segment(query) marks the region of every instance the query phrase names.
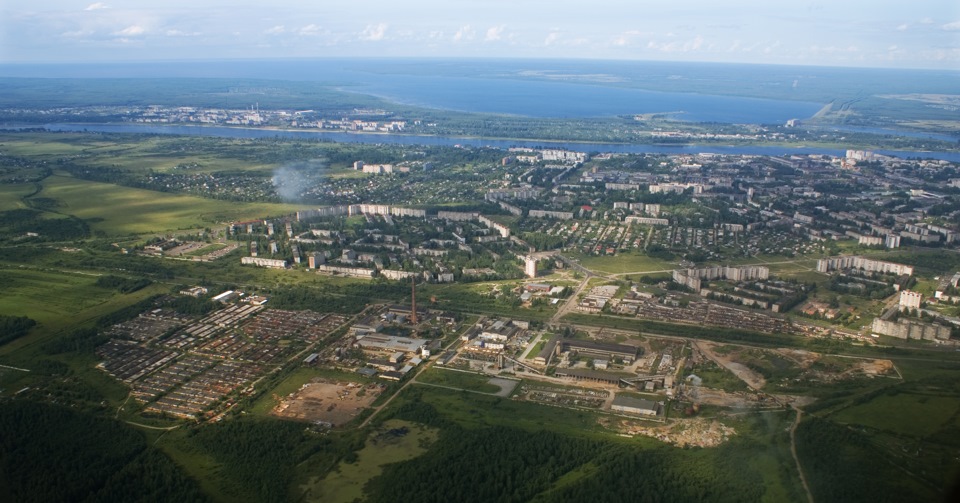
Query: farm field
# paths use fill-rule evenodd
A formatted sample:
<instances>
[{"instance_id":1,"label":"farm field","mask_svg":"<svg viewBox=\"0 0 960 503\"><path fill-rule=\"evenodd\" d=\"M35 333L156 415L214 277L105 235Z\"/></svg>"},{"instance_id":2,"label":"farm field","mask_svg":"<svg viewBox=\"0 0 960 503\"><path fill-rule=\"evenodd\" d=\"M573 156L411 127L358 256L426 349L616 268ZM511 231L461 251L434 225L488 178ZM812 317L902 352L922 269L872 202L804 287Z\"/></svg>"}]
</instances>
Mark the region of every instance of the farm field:
<instances>
[{"instance_id":1,"label":"farm field","mask_svg":"<svg viewBox=\"0 0 960 503\"><path fill-rule=\"evenodd\" d=\"M0 298L0 314L26 316L38 321L38 326L33 329L34 333L49 334L78 326L88 321L92 321L123 306L159 292L158 286L151 286L130 294L122 295L111 289L95 286L98 275L60 271L0 268L0 281L4 285L5 293ZM25 338L0 347L0 354L12 351L29 338Z\"/></svg>"},{"instance_id":2,"label":"farm field","mask_svg":"<svg viewBox=\"0 0 960 503\"><path fill-rule=\"evenodd\" d=\"M36 190L36 185L32 183L21 183L19 184L6 184L0 185L0 211L6 211L24 208L26 207L20 199L32 193Z\"/></svg>"},{"instance_id":3,"label":"farm field","mask_svg":"<svg viewBox=\"0 0 960 503\"><path fill-rule=\"evenodd\" d=\"M59 204L56 211L70 214L90 222L93 229L112 235L142 234L207 227L231 221L252 219L295 212L299 207L295 205L264 203L241 203L206 199L192 196L176 195L103 183L82 180L63 175L54 175L42 181L43 189L37 196L56 200Z\"/></svg>"}]
</instances>

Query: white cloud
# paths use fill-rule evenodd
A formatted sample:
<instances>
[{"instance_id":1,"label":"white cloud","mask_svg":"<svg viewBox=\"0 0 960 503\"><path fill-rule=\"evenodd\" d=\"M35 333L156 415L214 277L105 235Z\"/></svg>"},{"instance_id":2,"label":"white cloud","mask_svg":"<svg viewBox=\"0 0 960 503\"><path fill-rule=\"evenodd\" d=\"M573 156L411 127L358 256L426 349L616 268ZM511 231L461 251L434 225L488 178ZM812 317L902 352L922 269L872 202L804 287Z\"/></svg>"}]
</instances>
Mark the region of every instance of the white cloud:
<instances>
[{"instance_id":1,"label":"white cloud","mask_svg":"<svg viewBox=\"0 0 960 503\"><path fill-rule=\"evenodd\" d=\"M470 25L466 25L457 30L453 38L454 41L472 40L475 36L475 31Z\"/></svg>"},{"instance_id":2,"label":"white cloud","mask_svg":"<svg viewBox=\"0 0 960 503\"><path fill-rule=\"evenodd\" d=\"M503 25L488 28L486 34L485 41L496 41L501 40L503 32L505 28Z\"/></svg>"},{"instance_id":3,"label":"white cloud","mask_svg":"<svg viewBox=\"0 0 960 503\"><path fill-rule=\"evenodd\" d=\"M899 31L906 31L909 27L909 25L905 23L896 27L896 30Z\"/></svg>"},{"instance_id":4,"label":"white cloud","mask_svg":"<svg viewBox=\"0 0 960 503\"><path fill-rule=\"evenodd\" d=\"M682 53L698 51L703 47L704 40L702 36L698 35L692 39L682 43L678 41L670 42L660 42L653 40L648 41L646 48L652 50L668 53Z\"/></svg>"},{"instance_id":5,"label":"white cloud","mask_svg":"<svg viewBox=\"0 0 960 503\"><path fill-rule=\"evenodd\" d=\"M69 31L61 33L61 37L72 38L81 38L88 37L94 34L94 32L90 30L78 30L74 31Z\"/></svg>"},{"instance_id":6,"label":"white cloud","mask_svg":"<svg viewBox=\"0 0 960 503\"><path fill-rule=\"evenodd\" d=\"M115 35L123 37L138 36L143 35L146 31L142 26L136 25L131 25L124 29L116 32L113 34Z\"/></svg>"},{"instance_id":7,"label":"white cloud","mask_svg":"<svg viewBox=\"0 0 960 503\"><path fill-rule=\"evenodd\" d=\"M315 24L310 24L302 27L296 32L300 35L305 36L311 36L319 34L321 31L321 27Z\"/></svg>"},{"instance_id":8,"label":"white cloud","mask_svg":"<svg viewBox=\"0 0 960 503\"><path fill-rule=\"evenodd\" d=\"M284 33L286 31L285 26L281 25L277 25L264 31L264 34L271 35L276 35Z\"/></svg>"},{"instance_id":9,"label":"white cloud","mask_svg":"<svg viewBox=\"0 0 960 503\"><path fill-rule=\"evenodd\" d=\"M109 7L105 4L101 2L97 2L89 5L83 10L87 11L91 11L105 9Z\"/></svg>"},{"instance_id":10,"label":"white cloud","mask_svg":"<svg viewBox=\"0 0 960 503\"><path fill-rule=\"evenodd\" d=\"M623 46L627 45L636 37L644 35L644 33L638 30L630 30L622 33L614 39L613 44L617 46Z\"/></svg>"},{"instance_id":11,"label":"white cloud","mask_svg":"<svg viewBox=\"0 0 960 503\"><path fill-rule=\"evenodd\" d=\"M544 45L547 46L552 45L560 39L561 35L559 32L555 31L547 35L544 41Z\"/></svg>"},{"instance_id":12,"label":"white cloud","mask_svg":"<svg viewBox=\"0 0 960 503\"><path fill-rule=\"evenodd\" d=\"M702 47L703 43L703 36L697 35L693 40L685 44L685 50L690 51L694 51L698 50Z\"/></svg>"},{"instance_id":13,"label":"white cloud","mask_svg":"<svg viewBox=\"0 0 960 503\"><path fill-rule=\"evenodd\" d=\"M946 31L960 31L960 21L956 21L946 24L945 24L940 28Z\"/></svg>"},{"instance_id":14,"label":"white cloud","mask_svg":"<svg viewBox=\"0 0 960 503\"><path fill-rule=\"evenodd\" d=\"M361 39L369 41L379 41L384 39L388 26L386 23L379 23L375 25L367 25L363 32L361 34Z\"/></svg>"},{"instance_id":15,"label":"white cloud","mask_svg":"<svg viewBox=\"0 0 960 503\"><path fill-rule=\"evenodd\" d=\"M184 32L180 30L174 29L170 29L165 32L165 35L169 37L189 37L198 36L201 34L198 32Z\"/></svg>"}]
</instances>

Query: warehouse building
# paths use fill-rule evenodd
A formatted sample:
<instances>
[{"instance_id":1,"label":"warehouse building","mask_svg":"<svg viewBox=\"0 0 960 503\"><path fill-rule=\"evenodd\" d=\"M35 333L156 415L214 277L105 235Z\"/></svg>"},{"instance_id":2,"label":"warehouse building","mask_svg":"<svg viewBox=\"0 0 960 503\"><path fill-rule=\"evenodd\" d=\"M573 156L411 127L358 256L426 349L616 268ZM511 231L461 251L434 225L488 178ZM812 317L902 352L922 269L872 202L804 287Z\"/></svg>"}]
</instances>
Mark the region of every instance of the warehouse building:
<instances>
[{"instance_id":1,"label":"warehouse building","mask_svg":"<svg viewBox=\"0 0 960 503\"><path fill-rule=\"evenodd\" d=\"M658 403L651 400L631 397L618 394L614 399L611 406L612 411L630 414L635 414L647 416L658 416L661 407Z\"/></svg>"}]
</instances>

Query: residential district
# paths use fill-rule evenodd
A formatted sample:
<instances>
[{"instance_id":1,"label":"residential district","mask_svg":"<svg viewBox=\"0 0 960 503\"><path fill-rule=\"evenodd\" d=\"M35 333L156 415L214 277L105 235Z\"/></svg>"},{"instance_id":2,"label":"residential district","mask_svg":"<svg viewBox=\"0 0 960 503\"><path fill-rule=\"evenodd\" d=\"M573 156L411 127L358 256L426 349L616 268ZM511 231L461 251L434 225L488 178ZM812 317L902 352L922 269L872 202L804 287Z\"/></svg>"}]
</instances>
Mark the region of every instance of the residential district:
<instances>
[{"instance_id":1,"label":"residential district","mask_svg":"<svg viewBox=\"0 0 960 503\"><path fill-rule=\"evenodd\" d=\"M898 249L955 248L960 240L960 172L954 163L932 160L908 160L849 150L845 156L651 155L593 154L559 150L515 149L499 152L489 174L465 181L460 190L474 194L476 204L467 209L366 200L313 206L285 216L233 223L193 236L162 236L122 252L175 260L238 261L245 267L403 284L410 292L402 304L367 304L358 315L272 308L268 294L194 286L179 294L216 300L223 307L204 316L188 317L160 306L109 329L112 340L99 349L102 370L130 385L147 413L216 420L230 411L262 379L291 365L327 368L355 378L318 380L281 399L274 413L333 428L361 416L378 394L409 382L460 389L438 373L459 373L493 385L498 396L606 413L625 431L669 438L670 431L643 426L641 421L664 422L675 404L782 407L804 398L789 393L790 385L858 377L897 378L897 371L887 360L853 359L826 369L815 364L823 355L801 350L744 350L696 339L614 327L594 320L651 320L690 328L690 333L725 330L882 344L900 340L941 347L958 345L960 273L921 278ZM357 183L373 187L429 169L422 163L369 163L356 159ZM442 284L455 285L484 302L458 303L416 290ZM720 371L731 371L745 386L720 386L703 380ZM763 371L773 361L794 369L787 376ZM702 437L718 440L732 433L724 431ZM784 392L770 391L771 378ZM314 185L303 192L328 190Z\"/></svg>"}]
</instances>

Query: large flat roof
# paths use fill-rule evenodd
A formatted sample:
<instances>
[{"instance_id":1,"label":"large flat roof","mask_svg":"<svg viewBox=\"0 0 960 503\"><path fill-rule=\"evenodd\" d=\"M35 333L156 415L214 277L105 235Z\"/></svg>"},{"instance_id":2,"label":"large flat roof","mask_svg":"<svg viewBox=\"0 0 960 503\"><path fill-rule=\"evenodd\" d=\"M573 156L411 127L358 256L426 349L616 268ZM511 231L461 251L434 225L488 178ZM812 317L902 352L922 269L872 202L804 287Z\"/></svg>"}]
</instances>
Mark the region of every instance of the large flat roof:
<instances>
[{"instance_id":1,"label":"large flat roof","mask_svg":"<svg viewBox=\"0 0 960 503\"><path fill-rule=\"evenodd\" d=\"M614 399L612 403L613 406L617 406L652 411L656 411L658 407L657 403L651 400L626 396L619 393Z\"/></svg>"},{"instance_id":2,"label":"large flat roof","mask_svg":"<svg viewBox=\"0 0 960 503\"><path fill-rule=\"evenodd\" d=\"M555 373L559 376L567 376L608 381L618 381L625 378L635 378L636 374L624 373L619 373L596 370L588 369L572 369L557 369Z\"/></svg>"},{"instance_id":3,"label":"large flat roof","mask_svg":"<svg viewBox=\"0 0 960 503\"><path fill-rule=\"evenodd\" d=\"M560 343L569 347L578 348L586 350L614 353L629 354L635 357L639 349L635 346L610 343L604 343L586 340L574 339L561 339Z\"/></svg>"},{"instance_id":4,"label":"large flat roof","mask_svg":"<svg viewBox=\"0 0 960 503\"><path fill-rule=\"evenodd\" d=\"M380 334L369 334L357 337L357 343L363 347L369 347L395 351L416 352L422 346L430 342L429 340L416 338L391 336Z\"/></svg>"}]
</instances>

